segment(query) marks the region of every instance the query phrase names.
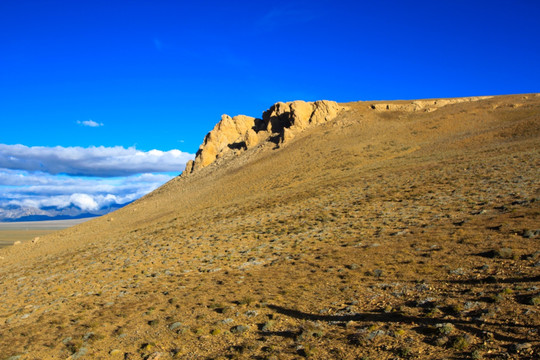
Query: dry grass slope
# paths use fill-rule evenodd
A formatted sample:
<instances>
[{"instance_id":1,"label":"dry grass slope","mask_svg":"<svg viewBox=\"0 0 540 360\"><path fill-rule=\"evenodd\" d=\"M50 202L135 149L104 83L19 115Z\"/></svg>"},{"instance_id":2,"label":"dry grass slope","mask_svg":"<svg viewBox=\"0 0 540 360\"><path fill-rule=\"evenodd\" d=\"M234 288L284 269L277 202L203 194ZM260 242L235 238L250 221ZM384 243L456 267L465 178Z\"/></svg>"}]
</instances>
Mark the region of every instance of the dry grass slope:
<instances>
[{"instance_id":1,"label":"dry grass slope","mask_svg":"<svg viewBox=\"0 0 540 360\"><path fill-rule=\"evenodd\" d=\"M539 357L540 293L540 186L540 96L534 94L496 97L446 105L433 111L377 110L370 101L346 104L349 109L330 122L307 129L281 148L265 143L173 181L131 205L112 214L45 237L39 242L0 250L0 358L19 359L283 359L508 358L533 359Z\"/></svg>"}]
</instances>

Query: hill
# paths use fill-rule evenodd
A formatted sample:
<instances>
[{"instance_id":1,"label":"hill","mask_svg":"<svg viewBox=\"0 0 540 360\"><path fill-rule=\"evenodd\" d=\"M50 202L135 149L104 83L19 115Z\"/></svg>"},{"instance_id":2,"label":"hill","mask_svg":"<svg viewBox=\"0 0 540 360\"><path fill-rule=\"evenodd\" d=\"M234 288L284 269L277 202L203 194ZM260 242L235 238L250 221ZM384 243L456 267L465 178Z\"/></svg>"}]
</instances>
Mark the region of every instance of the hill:
<instances>
[{"instance_id":1,"label":"hill","mask_svg":"<svg viewBox=\"0 0 540 360\"><path fill-rule=\"evenodd\" d=\"M539 354L540 206L540 94L491 97L411 101L332 103L325 115L312 121L315 103L276 104L259 119L250 118L257 139L248 147L250 124L227 137L220 129L238 124L229 116L205 139L194 163L183 174L143 198L115 212L29 243L0 250L0 355L17 359L100 358L104 359L237 358L283 359L506 358L537 358Z\"/></svg>"}]
</instances>

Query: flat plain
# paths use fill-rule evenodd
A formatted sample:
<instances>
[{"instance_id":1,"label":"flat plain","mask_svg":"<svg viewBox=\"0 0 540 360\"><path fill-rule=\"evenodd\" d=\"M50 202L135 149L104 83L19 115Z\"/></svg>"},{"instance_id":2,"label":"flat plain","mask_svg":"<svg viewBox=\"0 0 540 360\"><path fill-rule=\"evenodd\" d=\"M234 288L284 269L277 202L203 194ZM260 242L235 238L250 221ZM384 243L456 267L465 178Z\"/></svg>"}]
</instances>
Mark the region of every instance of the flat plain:
<instances>
[{"instance_id":1,"label":"flat plain","mask_svg":"<svg viewBox=\"0 0 540 360\"><path fill-rule=\"evenodd\" d=\"M407 102L353 102L333 120L307 129L286 144L263 143L238 155L233 154L187 176L178 177L147 196L114 213L44 237L38 242L0 249L0 359L470 359L536 359L540 358L540 100L539 94L501 96L443 106L433 111L408 111Z\"/></svg>"},{"instance_id":2,"label":"flat plain","mask_svg":"<svg viewBox=\"0 0 540 360\"><path fill-rule=\"evenodd\" d=\"M13 245L17 241L23 242L32 240L36 238L49 234L53 232L67 228L81 223L90 220L90 218L84 218L86 219L66 220L40 221L26 222L0 222L0 248Z\"/></svg>"}]
</instances>

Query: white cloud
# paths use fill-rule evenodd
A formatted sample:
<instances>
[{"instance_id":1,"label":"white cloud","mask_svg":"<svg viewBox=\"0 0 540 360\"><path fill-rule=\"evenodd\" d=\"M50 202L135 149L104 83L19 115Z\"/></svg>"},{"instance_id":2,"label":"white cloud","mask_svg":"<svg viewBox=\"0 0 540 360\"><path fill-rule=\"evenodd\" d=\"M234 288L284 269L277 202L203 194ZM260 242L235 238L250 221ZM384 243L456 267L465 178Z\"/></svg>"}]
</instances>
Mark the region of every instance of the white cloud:
<instances>
[{"instance_id":1,"label":"white cloud","mask_svg":"<svg viewBox=\"0 0 540 360\"><path fill-rule=\"evenodd\" d=\"M70 197L70 203L71 203L85 211L93 211L98 209L99 207L98 203L90 196L87 194L75 193L77 194L72 194Z\"/></svg>"},{"instance_id":2,"label":"white cloud","mask_svg":"<svg viewBox=\"0 0 540 360\"><path fill-rule=\"evenodd\" d=\"M18 170L0 170L0 221L10 208L18 209L25 208L38 209L45 213L52 207L57 212L75 206L85 212L106 212L109 208L131 202L152 191L174 177L172 175L162 174L143 174L124 177L107 178L95 177L73 177L61 175L55 175L39 172L30 172Z\"/></svg>"},{"instance_id":3,"label":"white cloud","mask_svg":"<svg viewBox=\"0 0 540 360\"><path fill-rule=\"evenodd\" d=\"M139 194L149 192L161 185L170 180L173 176L165 174L144 174L125 177L110 178L90 177L91 178L79 177L55 176L41 172L30 173L26 171L0 170L0 199L17 199L31 196L40 197L52 197L62 195L78 193L83 193L91 195L101 195L105 196L109 194L117 196L124 196L130 194Z\"/></svg>"},{"instance_id":4,"label":"white cloud","mask_svg":"<svg viewBox=\"0 0 540 360\"><path fill-rule=\"evenodd\" d=\"M118 146L114 147L91 147L87 148L79 147L44 147L40 146L30 147L23 145L12 145L0 144L0 168L14 170L37 171L52 174L63 174L79 176L94 176L103 177L126 176L143 173L166 172L181 172L184 168L187 161L194 158L193 154L174 149L169 151L151 150L147 152L138 150L133 147L127 148Z\"/></svg>"},{"instance_id":5,"label":"white cloud","mask_svg":"<svg viewBox=\"0 0 540 360\"><path fill-rule=\"evenodd\" d=\"M81 121L79 120L78 119L77 124L84 126L91 127L100 127L105 125L103 123L99 123L92 120Z\"/></svg>"},{"instance_id":6,"label":"white cloud","mask_svg":"<svg viewBox=\"0 0 540 360\"><path fill-rule=\"evenodd\" d=\"M159 150L141 151L134 148L112 147L30 147L22 145L10 145L0 144L0 219L14 219L27 216L75 216L88 213L103 214L137 199L161 186L183 170L187 161L193 159L194 155L177 150L163 151Z\"/></svg>"}]
</instances>

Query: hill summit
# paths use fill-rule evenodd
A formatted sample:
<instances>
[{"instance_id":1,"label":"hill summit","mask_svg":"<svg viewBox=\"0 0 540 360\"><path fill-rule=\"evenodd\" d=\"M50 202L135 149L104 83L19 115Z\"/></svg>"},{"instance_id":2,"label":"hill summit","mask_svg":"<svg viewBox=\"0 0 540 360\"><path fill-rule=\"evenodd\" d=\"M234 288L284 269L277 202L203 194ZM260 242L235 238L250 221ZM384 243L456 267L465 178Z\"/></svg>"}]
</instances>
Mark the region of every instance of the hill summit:
<instances>
[{"instance_id":1,"label":"hill summit","mask_svg":"<svg viewBox=\"0 0 540 360\"><path fill-rule=\"evenodd\" d=\"M333 120L343 111L348 108L333 101L323 100L312 102L298 100L286 103L278 102L264 112L261 119L243 115L231 116L224 114L213 130L208 133L196 154L196 158L186 164L184 175L189 174L212 163L216 160L228 155L237 155L263 142L272 142L278 147L292 139L295 135L309 127ZM487 96L432 100L418 100L401 103L390 103L378 102L371 105L371 109L378 111L399 111L412 112L416 111L431 112L445 105L482 100L490 97Z\"/></svg>"},{"instance_id":2,"label":"hill summit","mask_svg":"<svg viewBox=\"0 0 540 360\"><path fill-rule=\"evenodd\" d=\"M331 101L276 103L258 119L242 116L224 117L205 138L194 162L178 177L148 195L115 212L31 242L0 250L0 359L313 359L478 358L539 359L540 282L540 94L397 101L364 101L339 104Z\"/></svg>"}]
</instances>

